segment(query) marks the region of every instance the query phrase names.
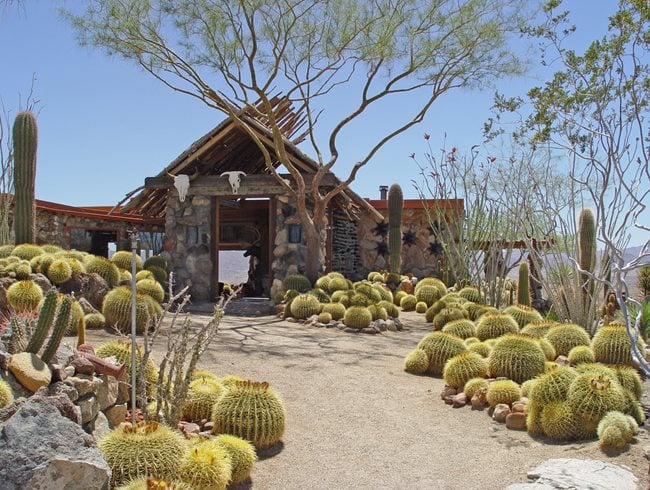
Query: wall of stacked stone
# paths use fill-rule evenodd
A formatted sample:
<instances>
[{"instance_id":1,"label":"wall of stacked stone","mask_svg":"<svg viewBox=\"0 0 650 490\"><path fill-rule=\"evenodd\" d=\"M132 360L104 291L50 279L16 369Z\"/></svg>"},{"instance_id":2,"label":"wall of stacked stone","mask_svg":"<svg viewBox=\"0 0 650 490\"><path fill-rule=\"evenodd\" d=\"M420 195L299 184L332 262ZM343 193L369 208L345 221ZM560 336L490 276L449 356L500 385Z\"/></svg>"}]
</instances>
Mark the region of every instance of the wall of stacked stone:
<instances>
[{"instance_id":1,"label":"wall of stacked stone","mask_svg":"<svg viewBox=\"0 0 650 490\"><path fill-rule=\"evenodd\" d=\"M212 301L210 288L211 274L213 266L210 250L212 245L211 229L212 217L212 203L210 196L195 195L188 196L184 202L174 199L167 199L165 230L168 242L164 254L171 261L173 270L175 274L175 283L177 291L189 285L189 291L194 301Z\"/></svg>"},{"instance_id":2,"label":"wall of stacked stone","mask_svg":"<svg viewBox=\"0 0 650 490\"><path fill-rule=\"evenodd\" d=\"M362 265L359 250L359 239L357 233L357 224L352 221L335 217L333 221L332 230L332 258L331 267L333 271L339 272L352 280L360 280L367 274L362 274Z\"/></svg>"},{"instance_id":3,"label":"wall of stacked stone","mask_svg":"<svg viewBox=\"0 0 650 490\"><path fill-rule=\"evenodd\" d=\"M417 277L428 277L439 273L442 258L439 254L433 253L430 247L435 242L435 238L430 232L430 224L426 214L423 209L404 209L402 216L402 234L409 232L414 235L414 243L410 245L402 243L402 274L410 273ZM386 270L388 266L388 256L387 249L388 239L387 235L382 235L378 229L378 223L372 217L364 215L359 224L358 228L359 250L361 263L360 268L360 273L366 276L369 272ZM387 211L379 210L386 217Z\"/></svg>"}]
</instances>

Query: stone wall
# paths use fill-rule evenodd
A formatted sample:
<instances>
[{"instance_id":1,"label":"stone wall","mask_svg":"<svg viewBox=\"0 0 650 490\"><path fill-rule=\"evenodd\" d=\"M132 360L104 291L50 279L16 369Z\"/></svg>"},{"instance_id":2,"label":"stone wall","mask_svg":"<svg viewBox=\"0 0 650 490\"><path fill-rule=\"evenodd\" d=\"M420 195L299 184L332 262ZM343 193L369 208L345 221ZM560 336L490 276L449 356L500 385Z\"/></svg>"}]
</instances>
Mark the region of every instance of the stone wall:
<instances>
[{"instance_id":1,"label":"stone wall","mask_svg":"<svg viewBox=\"0 0 650 490\"><path fill-rule=\"evenodd\" d=\"M281 195L277 197L276 216L276 232L273 250L272 274L273 278L270 295L272 299L277 299L283 289L282 284L283 279L289 274L304 273L304 265L306 260L307 250L304 233L302 233L300 243L290 243L289 236L290 225L298 224L295 213L295 206L288 195ZM320 256L321 265L325 265L325 246L327 237L324 229L321 239Z\"/></svg>"},{"instance_id":2,"label":"stone wall","mask_svg":"<svg viewBox=\"0 0 650 490\"><path fill-rule=\"evenodd\" d=\"M359 251L359 242L356 223L342 218L335 217L333 221L332 232L332 254L331 267L333 271L339 272L352 280L361 280L365 275L361 273L362 267Z\"/></svg>"},{"instance_id":3,"label":"stone wall","mask_svg":"<svg viewBox=\"0 0 650 490\"><path fill-rule=\"evenodd\" d=\"M171 261L173 270L175 274L175 285L178 290L186 286L190 286L189 291L194 301L212 301L210 286L213 267L211 255L212 239L211 234L212 212L211 197L198 195L189 195L183 203L176 199L168 199L167 203L165 227L168 243L167 250L164 254Z\"/></svg>"},{"instance_id":4,"label":"stone wall","mask_svg":"<svg viewBox=\"0 0 650 490\"><path fill-rule=\"evenodd\" d=\"M417 277L424 277L439 275L442 264L442 256L434 245L435 239L430 230L430 224L426 212L420 208L404 208L402 216L402 234L410 233L413 238L413 244L405 244L403 240L402 251L402 274L410 273ZM358 228L359 245L361 261L360 272L365 275L372 271L379 271L388 269L388 237L373 219L365 215L360 222ZM388 210L378 209L386 217Z\"/></svg>"}]
</instances>

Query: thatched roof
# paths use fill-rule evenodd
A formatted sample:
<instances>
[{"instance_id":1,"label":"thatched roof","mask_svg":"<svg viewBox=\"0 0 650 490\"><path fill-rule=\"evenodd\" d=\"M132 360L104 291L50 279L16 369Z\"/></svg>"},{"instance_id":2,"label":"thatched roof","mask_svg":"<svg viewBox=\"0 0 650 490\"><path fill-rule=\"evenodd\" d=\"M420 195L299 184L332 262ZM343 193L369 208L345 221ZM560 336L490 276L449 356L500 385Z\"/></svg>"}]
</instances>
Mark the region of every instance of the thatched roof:
<instances>
[{"instance_id":1,"label":"thatched roof","mask_svg":"<svg viewBox=\"0 0 650 490\"><path fill-rule=\"evenodd\" d=\"M270 174L265 162L263 153L247 133L232 118L228 118L193 143L156 176L163 177L167 174L176 175L181 173L193 175L220 175L224 172L236 170L244 171L247 175L260 174ZM296 145L304 139L305 133L292 137L304 124L304 118L294 113L287 99L275 98L273 101L277 119L284 137L285 148L292 162L299 171L308 174L316 174L319 164L301 151ZM153 189L145 188L133 197L121 208L121 212L137 214L153 218L164 217L167 198L167 189ZM273 159L275 155L272 133L261 117L254 117L247 114L239 115L255 132L257 136L264 144ZM353 218L361 208L380 216L366 201L348 188L334 201L343 209L347 209ZM281 166L277 159L272 163L275 168Z\"/></svg>"}]
</instances>

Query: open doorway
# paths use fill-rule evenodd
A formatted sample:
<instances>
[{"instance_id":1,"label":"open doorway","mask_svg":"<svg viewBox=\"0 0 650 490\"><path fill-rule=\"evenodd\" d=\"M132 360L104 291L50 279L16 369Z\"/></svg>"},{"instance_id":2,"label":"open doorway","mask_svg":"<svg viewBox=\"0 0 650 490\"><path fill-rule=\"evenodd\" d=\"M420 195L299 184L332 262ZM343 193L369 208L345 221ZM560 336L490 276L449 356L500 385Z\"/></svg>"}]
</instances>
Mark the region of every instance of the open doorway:
<instances>
[{"instance_id":1,"label":"open doorway","mask_svg":"<svg viewBox=\"0 0 650 490\"><path fill-rule=\"evenodd\" d=\"M239 198L231 200L220 198L218 208L218 239L217 254L219 293L226 283L235 286L242 286L241 295L247 297L269 297L270 287L270 239L269 235L270 209L270 198Z\"/></svg>"}]
</instances>

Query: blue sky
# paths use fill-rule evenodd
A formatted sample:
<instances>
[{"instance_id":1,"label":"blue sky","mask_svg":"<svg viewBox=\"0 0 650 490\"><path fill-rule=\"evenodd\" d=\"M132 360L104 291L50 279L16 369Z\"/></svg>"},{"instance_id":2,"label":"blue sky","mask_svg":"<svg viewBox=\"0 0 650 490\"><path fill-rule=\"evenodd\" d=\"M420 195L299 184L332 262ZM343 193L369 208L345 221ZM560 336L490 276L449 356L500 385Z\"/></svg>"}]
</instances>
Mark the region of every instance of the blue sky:
<instances>
[{"instance_id":1,"label":"blue sky","mask_svg":"<svg viewBox=\"0 0 650 490\"><path fill-rule=\"evenodd\" d=\"M108 57L100 51L78 46L71 29L58 15L56 5L75 5L72 1L27 0L20 9L8 8L0 12L0 45L2 49L3 72L0 78L0 98L6 110L14 112L27 95L34 75L34 93L38 103L39 137L36 198L73 205L113 205L122 199L126 193L143 184L144 178L156 174L194 141L222 120L221 114L184 95L175 93L132 64L121 59ZM417 178L417 166L408 156L412 153L421 154L426 150L422 136L426 131L440 146L446 133L447 145L466 149L481 142L481 127L488 116L494 89L483 91L457 91L445 95L435 103L425 121L390 143L360 173L352 188L363 197L378 198L378 185L400 183L407 198L417 198L410 179ZM595 2L612 8L616 1L569 0L565 3L573 12L583 39L600 36L606 30L608 9L594 8ZM527 88L540 83L542 75L532 55L531 73L524 78L499 82L498 89L510 95L524 94ZM351 162L360 155L354 150L374 132L372 122L349 135L341 153L341 160ZM373 115L378 120L390 120L397 107L389 106ZM344 165L335 166L335 172L342 176Z\"/></svg>"}]
</instances>

